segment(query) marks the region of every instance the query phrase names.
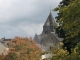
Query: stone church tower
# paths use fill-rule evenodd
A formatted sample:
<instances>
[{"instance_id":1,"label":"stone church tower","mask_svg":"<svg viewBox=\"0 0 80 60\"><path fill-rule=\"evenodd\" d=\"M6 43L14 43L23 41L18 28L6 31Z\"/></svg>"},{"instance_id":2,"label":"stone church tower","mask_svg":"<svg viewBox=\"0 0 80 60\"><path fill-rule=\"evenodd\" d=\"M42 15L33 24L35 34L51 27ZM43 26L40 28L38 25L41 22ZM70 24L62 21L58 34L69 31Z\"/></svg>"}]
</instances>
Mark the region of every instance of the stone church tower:
<instances>
[{"instance_id":1,"label":"stone church tower","mask_svg":"<svg viewBox=\"0 0 80 60\"><path fill-rule=\"evenodd\" d=\"M57 34L55 34L55 28L56 24L55 21L52 16L52 15L51 11L46 21L43 26L43 30L41 34L39 35L35 34L34 39L34 40L37 44L38 45L40 46L41 45L43 50L44 50L48 51L51 46L56 46L54 47L58 46L58 43L64 39L60 38L59 38Z\"/></svg>"},{"instance_id":2,"label":"stone church tower","mask_svg":"<svg viewBox=\"0 0 80 60\"><path fill-rule=\"evenodd\" d=\"M43 27L43 31L42 34L46 34L51 32L55 32L55 28L56 24L52 16L51 11Z\"/></svg>"}]
</instances>

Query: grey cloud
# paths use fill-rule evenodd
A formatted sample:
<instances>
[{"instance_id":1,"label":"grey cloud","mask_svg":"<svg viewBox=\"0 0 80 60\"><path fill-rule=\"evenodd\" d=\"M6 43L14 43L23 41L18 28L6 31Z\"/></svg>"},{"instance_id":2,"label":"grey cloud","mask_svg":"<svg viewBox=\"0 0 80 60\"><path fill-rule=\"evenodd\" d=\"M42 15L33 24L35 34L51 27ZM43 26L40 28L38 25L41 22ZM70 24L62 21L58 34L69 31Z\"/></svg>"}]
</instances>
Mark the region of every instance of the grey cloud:
<instances>
[{"instance_id":1,"label":"grey cloud","mask_svg":"<svg viewBox=\"0 0 80 60\"><path fill-rule=\"evenodd\" d=\"M41 27L42 25L40 24L44 24L44 23L46 20L50 12L50 4L52 7L52 9L58 6L58 3L62 0L0 0L0 33L1 33L0 37L5 37L3 36L7 37L5 36L10 37L17 35L24 36L25 35L29 36L27 35L31 35L31 33L29 32L30 33L25 33L25 31L18 26L25 26L26 29L25 29L27 32L27 28L29 28L29 30L31 30L33 34L32 33L32 37L35 33L38 33L36 32L34 33L35 28L39 33L39 30L38 30L36 25L39 24L37 25ZM54 13L53 11L52 13L55 18L56 14L55 11ZM42 27L40 30L41 33L42 29ZM17 30L19 31L15 31L15 29ZM34 25L36 26L31 26ZM28 27L26 27L27 25Z\"/></svg>"}]
</instances>

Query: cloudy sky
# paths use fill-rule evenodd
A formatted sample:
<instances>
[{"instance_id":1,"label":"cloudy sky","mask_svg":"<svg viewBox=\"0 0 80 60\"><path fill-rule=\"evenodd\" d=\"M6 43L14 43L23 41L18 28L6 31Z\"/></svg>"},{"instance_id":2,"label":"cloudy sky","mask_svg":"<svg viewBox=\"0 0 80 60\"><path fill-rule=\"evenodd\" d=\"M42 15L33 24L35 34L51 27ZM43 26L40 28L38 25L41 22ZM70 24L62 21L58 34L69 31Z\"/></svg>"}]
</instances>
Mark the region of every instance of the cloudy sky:
<instances>
[{"instance_id":1,"label":"cloudy sky","mask_svg":"<svg viewBox=\"0 0 80 60\"><path fill-rule=\"evenodd\" d=\"M44 27L42 27L48 16L50 12L50 4L52 9L58 6L58 5L61 0L0 0L0 38L4 37L7 38L14 38L15 36L28 37L34 37L35 33L40 34L42 32L43 28ZM53 17L57 16L56 15L56 13L52 11Z\"/></svg>"}]
</instances>

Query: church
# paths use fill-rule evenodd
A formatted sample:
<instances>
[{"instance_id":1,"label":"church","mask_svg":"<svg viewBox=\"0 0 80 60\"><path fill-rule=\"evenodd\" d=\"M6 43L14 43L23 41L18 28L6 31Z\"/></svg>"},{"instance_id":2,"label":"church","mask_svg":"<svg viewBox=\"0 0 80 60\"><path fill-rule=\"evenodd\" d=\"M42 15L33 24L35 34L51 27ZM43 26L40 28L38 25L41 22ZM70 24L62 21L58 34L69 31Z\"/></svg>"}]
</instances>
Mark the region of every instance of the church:
<instances>
[{"instance_id":1,"label":"church","mask_svg":"<svg viewBox=\"0 0 80 60\"><path fill-rule=\"evenodd\" d=\"M34 39L36 43L44 47L49 48L52 46L56 47L57 45L58 47L58 43L63 40L63 38L59 38L57 34L56 33L55 28L57 25L52 15L51 10L50 13L46 21L43 26L43 30L41 34L39 35L35 34ZM47 48L47 50L48 50L48 49Z\"/></svg>"}]
</instances>

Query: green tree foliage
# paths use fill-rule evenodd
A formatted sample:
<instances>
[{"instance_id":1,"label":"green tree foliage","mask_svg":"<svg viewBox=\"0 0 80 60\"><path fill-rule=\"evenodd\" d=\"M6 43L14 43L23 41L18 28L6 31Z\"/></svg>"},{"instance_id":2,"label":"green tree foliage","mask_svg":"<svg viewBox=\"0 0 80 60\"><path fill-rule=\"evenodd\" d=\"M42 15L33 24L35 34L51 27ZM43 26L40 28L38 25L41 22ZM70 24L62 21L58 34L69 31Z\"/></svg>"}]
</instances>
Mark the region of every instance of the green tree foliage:
<instances>
[{"instance_id":1,"label":"green tree foliage","mask_svg":"<svg viewBox=\"0 0 80 60\"><path fill-rule=\"evenodd\" d=\"M60 11L56 14L59 15L55 17L58 21L62 15L62 14L59 9L65 6L68 6L71 0L62 0L58 6L58 7L55 8L54 11Z\"/></svg>"},{"instance_id":2,"label":"green tree foliage","mask_svg":"<svg viewBox=\"0 0 80 60\"><path fill-rule=\"evenodd\" d=\"M60 10L60 8L65 7L63 6L68 6L69 5L71 0L62 0L58 6L58 7L55 8L54 11L58 11L57 15L59 15L55 17L57 22L60 24L63 22L58 22L58 21L61 17L63 15ZM56 28L56 33L57 33L59 37L65 37L65 32L61 26L60 26Z\"/></svg>"},{"instance_id":3,"label":"green tree foliage","mask_svg":"<svg viewBox=\"0 0 80 60\"><path fill-rule=\"evenodd\" d=\"M66 46L69 50L73 47L74 49L74 47L80 40L80 0L64 0L60 3L59 7L58 7L53 10L58 11L59 11L60 16L59 14L57 20L60 24L61 26L61 27L65 32L65 36L66 36L64 41L62 42L64 42L64 46Z\"/></svg>"},{"instance_id":4,"label":"green tree foliage","mask_svg":"<svg viewBox=\"0 0 80 60\"><path fill-rule=\"evenodd\" d=\"M73 47L71 51L73 53L69 54L69 52L66 52L68 51L62 48L61 49L61 45L57 48L54 47L51 49L53 56L50 60L80 60L80 42L78 43L77 44L74 49Z\"/></svg>"},{"instance_id":5,"label":"green tree foliage","mask_svg":"<svg viewBox=\"0 0 80 60\"><path fill-rule=\"evenodd\" d=\"M71 50L72 53L66 57L66 60L79 60L80 58L80 42L78 43L77 44L74 49L73 47Z\"/></svg>"},{"instance_id":6,"label":"green tree foliage","mask_svg":"<svg viewBox=\"0 0 80 60\"><path fill-rule=\"evenodd\" d=\"M58 37L63 38L65 37L65 33L63 29L62 30L61 26L59 26L55 28L56 30L57 35L58 33Z\"/></svg>"},{"instance_id":7,"label":"green tree foliage","mask_svg":"<svg viewBox=\"0 0 80 60\"><path fill-rule=\"evenodd\" d=\"M80 0L76 0L72 2L71 1L70 5L66 6L63 8L61 8L61 11L63 14L59 21L61 21L59 22L63 21L62 26L63 28L66 32L66 41L63 41L66 43L67 42L71 44L69 45L70 47L74 47L74 45L76 45L80 40L79 35L80 37ZM67 11L67 12L66 13L66 11ZM71 45L72 46L70 46L70 45Z\"/></svg>"},{"instance_id":8,"label":"green tree foliage","mask_svg":"<svg viewBox=\"0 0 80 60\"><path fill-rule=\"evenodd\" d=\"M51 51L53 55L53 57L49 60L66 60L66 58L64 57L66 57L70 54L67 52L68 51L62 48L63 44L61 41L58 46L59 47L53 47L52 46Z\"/></svg>"}]
</instances>

